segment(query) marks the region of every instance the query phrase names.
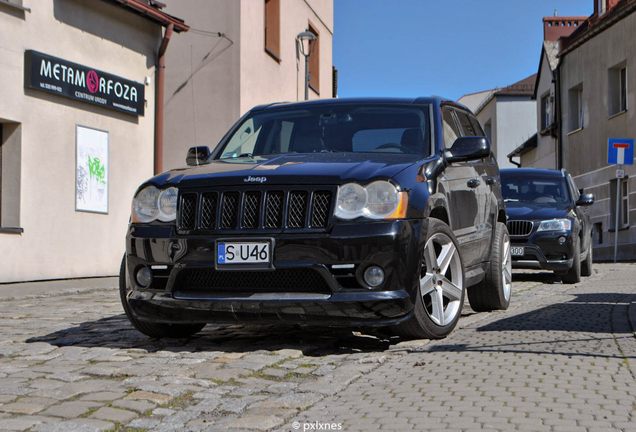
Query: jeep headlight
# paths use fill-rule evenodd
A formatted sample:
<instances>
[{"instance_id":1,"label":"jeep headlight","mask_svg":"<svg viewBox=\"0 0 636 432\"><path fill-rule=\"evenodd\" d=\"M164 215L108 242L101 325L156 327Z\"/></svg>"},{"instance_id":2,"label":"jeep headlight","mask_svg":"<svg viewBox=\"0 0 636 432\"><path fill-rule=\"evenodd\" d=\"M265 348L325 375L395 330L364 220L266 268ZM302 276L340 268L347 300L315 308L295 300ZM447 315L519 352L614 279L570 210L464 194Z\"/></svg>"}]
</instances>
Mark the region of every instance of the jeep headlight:
<instances>
[{"instance_id":1,"label":"jeep headlight","mask_svg":"<svg viewBox=\"0 0 636 432\"><path fill-rule=\"evenodd\" d=\"M568 219L555 219L553 220L547 220L541 222L537 231L550 231L567 230L571 230L571 221Z\"/></svg>"},{"instance_id":2,"label":"jeep headlight","mask_svg":"<svg viewBox=\"0 0 636 432\"><path fill-rule=\"evenodd\" d=\"M178 190L175 188L169 188L161 191L153 186L148 186L140 191L133 200L133 222L149 223L155 220L159 220L165 222L170 222L176 220L176 210Z\"/></svg>"},{"instance_id":3,"label":"jeep headlight","mask_svg":"<svg viewBox=\"0 0 636 432\"><path fill-rule=\"evenodd\" d=\"M364 187L355 183L350 183L340 186L338 190L337 203L335 216L344 219L354 219L363 216L373 219L391 219L404 218L406 214L408 195L406 192L399 192L395 186L387 181L376 181Z\"/></svg>"}]
</instances>

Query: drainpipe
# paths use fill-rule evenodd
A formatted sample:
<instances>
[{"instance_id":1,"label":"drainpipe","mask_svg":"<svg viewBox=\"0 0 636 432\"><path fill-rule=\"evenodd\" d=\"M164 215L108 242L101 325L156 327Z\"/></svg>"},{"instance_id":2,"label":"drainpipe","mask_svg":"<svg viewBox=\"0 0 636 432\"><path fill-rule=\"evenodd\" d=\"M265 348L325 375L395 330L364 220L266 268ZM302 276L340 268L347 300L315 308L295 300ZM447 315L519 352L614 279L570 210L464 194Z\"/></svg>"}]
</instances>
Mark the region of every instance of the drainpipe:
<instances>
[{"instance_id":1,"label":"drainpipe","mask_svg":"<svg viewBox=\"0 0 636 432\"><path fill-rule=\"evenodd\" d=\"M515 165L519 168L521 168L521 163L518 163L513 160L513 157L515 157L515 156L511 156L507 159L509 159L509 162Z\"/></svg>"},{"instance_id":2,"label":"drainpipe","mask_svg":"<svg viewBox=\"0 0 636 432\"><path fill-rule=\"evenodd\" d=\"M164 92L165 70L165 56L169 42L173 32L174 24L170 23L166 29L165 34L158 51L158 65L156 71L155 124L155 130L154 171L156 175L163 172L164 125Z\"/></svg>"}]
</instances>

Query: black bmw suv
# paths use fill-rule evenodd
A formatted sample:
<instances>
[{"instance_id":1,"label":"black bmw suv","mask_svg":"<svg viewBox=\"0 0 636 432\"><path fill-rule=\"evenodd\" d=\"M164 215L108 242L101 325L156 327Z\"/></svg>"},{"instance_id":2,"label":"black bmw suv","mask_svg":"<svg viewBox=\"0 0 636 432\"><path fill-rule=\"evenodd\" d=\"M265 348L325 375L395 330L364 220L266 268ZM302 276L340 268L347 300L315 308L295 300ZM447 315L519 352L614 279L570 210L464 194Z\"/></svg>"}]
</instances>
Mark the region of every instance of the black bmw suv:
<instances>
[{"instance_id":1,"label":"black bmw suv","mask_svg":"<svg viewBox=\"0 0 636 432\"><path fill-rule=\"evenodd\" d=\"M570 175L564 170L528 169L501 169L502 189L509 219L507 223L512 242L511 247L513 268L540 269L553 270L566 283L579 283L581 276L591 276L593 256L591 222L586 207L595 203L593 194L580 193Z\"/></svg>"},{"instance_id":2,"label":"black bmw suv","mask_svg":"<svg viewBox=\"0 0 636 432\"><path fill-rule=\"evenodd\" d=\"M436 97L411 99L344 99L258 106L243 116L211 152L207 147L190 148L186 161L190 167L162 173L142 184L135 195L120 277L120 294L127 317L139 331L152 337L181 337L196 333L208 323L287 322L306 324L360 326L389 326L405 337L442 338L452 331L459 319L466 292L473 310L482 311L508 308L511 292L510 244L498 168L482 128L468 109L449 100Z\"/></svg>"}]
</instances>

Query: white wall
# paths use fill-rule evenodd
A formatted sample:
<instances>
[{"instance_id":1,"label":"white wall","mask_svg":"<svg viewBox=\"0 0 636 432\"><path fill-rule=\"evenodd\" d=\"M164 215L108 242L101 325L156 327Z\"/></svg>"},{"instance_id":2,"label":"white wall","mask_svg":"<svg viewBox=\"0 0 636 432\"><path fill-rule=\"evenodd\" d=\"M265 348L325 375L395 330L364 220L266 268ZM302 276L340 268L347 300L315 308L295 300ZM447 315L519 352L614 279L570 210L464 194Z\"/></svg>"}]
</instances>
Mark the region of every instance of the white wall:
<instances>
[{"instance_id":1,"label":"white wall","mask_svg":"<svg viewBox=\"0 0 636 432\"><path fill-rule=\"evenodd\" d=\"M508 160L507 155L533 135L536 131L537 114L535 101L521 100L498 97L496 106L497 126L496 152L497 160L500 168L514 168L515 166Z\"/></svg>"}]
</instances>

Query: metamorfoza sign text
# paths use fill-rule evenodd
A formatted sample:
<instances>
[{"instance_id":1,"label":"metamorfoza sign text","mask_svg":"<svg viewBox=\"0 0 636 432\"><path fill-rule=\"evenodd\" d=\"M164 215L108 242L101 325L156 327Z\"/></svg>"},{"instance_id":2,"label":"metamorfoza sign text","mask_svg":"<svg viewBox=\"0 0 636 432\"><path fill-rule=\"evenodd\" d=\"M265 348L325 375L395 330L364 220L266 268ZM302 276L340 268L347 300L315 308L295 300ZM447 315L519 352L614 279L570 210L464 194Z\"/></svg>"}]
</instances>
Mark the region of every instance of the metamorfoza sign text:
<instances>
[{"instance_id":1,"label":"metamorfoza sign text","mask_svg":"<svg viewBox=\"0 0 636 432\"><path fill-rule=\"evenodd\" d=\"M55 94L65 97L86 102L107 108L135 115L144 115L145 96L144 92L145 88L143 84L129 80L104 72L35 51L29 50L25 52L26 60L26 84L28 88Z\"/></svg>"}]
</instances>

